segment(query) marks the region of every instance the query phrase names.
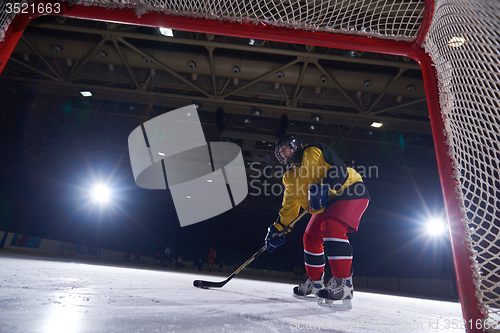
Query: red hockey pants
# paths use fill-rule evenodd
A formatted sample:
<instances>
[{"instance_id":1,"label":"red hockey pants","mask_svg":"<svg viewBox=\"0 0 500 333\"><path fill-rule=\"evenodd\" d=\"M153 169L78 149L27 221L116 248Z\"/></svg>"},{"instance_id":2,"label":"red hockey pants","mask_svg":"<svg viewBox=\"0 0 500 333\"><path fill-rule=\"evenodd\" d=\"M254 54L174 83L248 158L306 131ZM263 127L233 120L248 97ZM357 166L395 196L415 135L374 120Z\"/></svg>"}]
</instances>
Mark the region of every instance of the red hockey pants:
<instances>
[{"instance_id":1,"label":"red hockey pants","mask_svg":"<svg viewBox=\"0 0 500 333\"><path fill-rule=\"evenodd\" d=\"M320 214L313 215L308 224L303 237L304 251L304 259L306 271L310 279L315 280L319 280L324 270L325 262L325 255L329 263L333 276L340 278L346 278L351 275L352 255L352 247L348 240L347 233L357 231L360 219L367 207L368 203L368 199L358 199L356 200L340 201L330 205L326 211Z\"/></svg>"}]
</instances>

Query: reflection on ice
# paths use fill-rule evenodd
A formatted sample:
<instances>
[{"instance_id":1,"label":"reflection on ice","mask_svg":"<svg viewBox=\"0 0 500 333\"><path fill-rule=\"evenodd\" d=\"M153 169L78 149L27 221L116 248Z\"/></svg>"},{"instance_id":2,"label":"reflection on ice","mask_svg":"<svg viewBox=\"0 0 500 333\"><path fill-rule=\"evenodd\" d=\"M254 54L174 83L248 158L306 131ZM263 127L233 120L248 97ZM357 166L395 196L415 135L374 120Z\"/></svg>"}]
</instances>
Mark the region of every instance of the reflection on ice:
<instances>
[{"instance_id":1,"label":"reflection on ice","mask_svg":"<svg viewBox=\"0 0 500 333\"><path fill-rule=\"evenodd\" d=\"M44 332L57 333L76 333L82 331L82 323L84 310L81 306L84 302L84 297L77 295L69 295L65 293L57 293L54 297L54 303L49 305L46 309L47 313L46 318L42 324Z\"/></svg>"},{"instance_id":2,"label":"reflection on ice","mask_svg":"<svg viewBox=\"0 0 500 333\"><path fill-rule=\"evenodd\" d=\"M354 332L358 333L415 332L430 332L463 333L463 329L455 329L450 323L462 323L461 310L459 303L378 294L355 291L351 311L334 312L330 309L319 307L316 303L295 299L292 295L293 284L250 280L245 279L243 273L233 279L222 288L207 290L194 287L192 282L197 279L220 281L224 276L214 275L191 274L189 270L182 272L150 265L115 263L128 266L118 267L68 262L44 259L40 257L0 252L0 332L15 333L75 333L114 332L118 333L157 332L310 332Z\"/></svg>"}]
</instances>

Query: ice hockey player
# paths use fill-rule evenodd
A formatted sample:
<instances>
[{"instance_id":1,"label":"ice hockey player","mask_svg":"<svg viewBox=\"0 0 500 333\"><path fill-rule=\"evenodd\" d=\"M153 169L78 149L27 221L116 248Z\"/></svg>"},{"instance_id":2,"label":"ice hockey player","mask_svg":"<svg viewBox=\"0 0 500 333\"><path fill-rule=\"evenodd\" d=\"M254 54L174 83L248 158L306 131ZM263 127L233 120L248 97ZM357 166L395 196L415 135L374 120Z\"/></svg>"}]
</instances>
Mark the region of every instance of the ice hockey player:
<instances>
[{"instance_id":1,"label":"ice hockey player","mask_svg":"<svg viewBox=\"0 0 500 333\"><path fill-rule=\"evenodd\" d=\"M312 214L303 236L304 258L308 281L294 288L294 297L315 300L322 306L351 308L351 300L353 296L352 271L352 248L346 233L357 232L361 217L369 204L369 195L360 174L352 168L347 168L340 158L324 143L313 143L305 146L297 135L287 134L278 140L275 145L275 155L279 162L288 166L288 171L284 173L282 181L285 188L279 217L268 229L265 242L269 253L285 243L285 235L277 236L298 216L300 208L306 209L310 206L310 214ZM325 286L323 280L326 254L333 276Z\"/></svg>"}]
</instances>

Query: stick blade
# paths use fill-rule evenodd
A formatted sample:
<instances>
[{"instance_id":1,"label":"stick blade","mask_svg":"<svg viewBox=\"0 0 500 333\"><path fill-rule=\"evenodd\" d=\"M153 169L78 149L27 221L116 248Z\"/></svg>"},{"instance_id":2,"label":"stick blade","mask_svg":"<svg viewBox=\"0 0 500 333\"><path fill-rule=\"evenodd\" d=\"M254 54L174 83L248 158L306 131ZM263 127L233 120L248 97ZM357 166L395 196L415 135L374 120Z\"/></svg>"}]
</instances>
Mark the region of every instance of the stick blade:
<instances>
[{"instance_id":1,"label":"stick blade","mask_svg":"<svg viewBox=\"0 0 500 333\"><path fill-rule=\"evenodd\" d=\"M318 298L317 303L319 306L329 308L333 310L334 311L344 311L351 310L352 308L352 304L351 299L343 299L342 302L330 300L322 298Z\"/></svg>"},{"instance_id":2,"label":"stick blade","mask_svg":"<svg viewBox=\"0 0 500 333\"><path fill-rule=\"evenodd\" d=\"M195 280L193 283L193 286L199 288L203 289L216 288L224 287L225 281L221 282L215 282L199 280Z\"/></svg>"}]
</instances>

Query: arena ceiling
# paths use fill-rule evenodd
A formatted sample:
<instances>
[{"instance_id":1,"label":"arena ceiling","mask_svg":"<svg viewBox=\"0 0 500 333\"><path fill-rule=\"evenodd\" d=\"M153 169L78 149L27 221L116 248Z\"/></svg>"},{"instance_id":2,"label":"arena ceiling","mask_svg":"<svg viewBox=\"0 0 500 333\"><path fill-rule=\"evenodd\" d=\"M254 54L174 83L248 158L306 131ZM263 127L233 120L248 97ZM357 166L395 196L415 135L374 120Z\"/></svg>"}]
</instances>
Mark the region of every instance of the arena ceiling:
<instances>
[{"instance_id":1,"label":"arena ceiling","mask_svg":"<svg viewBox=\"0 0 500 333\"><path fill-rule=\"evenodd\" d=\"M400 185L410 169L413 177L436 184L437 176L432 137L421 70L416 62L406 57L370 53L181 31L173 31L173 37L162 36L156 28L65 18L43 17L33 21L25 31L0 77L0 99L2 103L2 177L5 181L19 183L40 175L67 159L82 159L84 154L98 154L112 156L128 156L127 138L131 131L142 123L160 114L186 105L197 104L207 141L231 141L241 146L246 164L257 162L274 166L272 143L285 132L298 134L308 142L322 141L331 145L349 166L378 166L379 174L369 181L372 190L377 191ZM92 92L91 98L80 95L83 90ZM382 123L382 128L371 127L373 122ZM260 199L256 198L253 204L258 207ZM256 171L249 167L249 175Z\"/></svg>"}]
</instances>

